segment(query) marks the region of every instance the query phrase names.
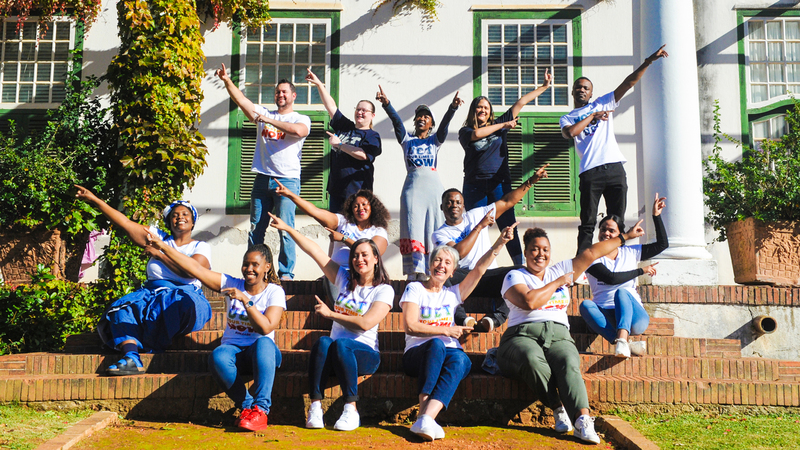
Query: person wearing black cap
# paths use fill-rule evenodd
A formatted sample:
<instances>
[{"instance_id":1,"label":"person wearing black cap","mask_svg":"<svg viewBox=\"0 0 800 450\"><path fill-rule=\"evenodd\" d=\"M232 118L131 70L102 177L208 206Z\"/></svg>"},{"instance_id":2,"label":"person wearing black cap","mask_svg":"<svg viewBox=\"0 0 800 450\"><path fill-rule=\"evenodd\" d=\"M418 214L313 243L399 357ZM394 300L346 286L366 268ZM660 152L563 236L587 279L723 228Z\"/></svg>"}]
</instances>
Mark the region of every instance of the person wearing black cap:
<instances>
[{"instance_id":1,"label":"person wearing black cap","mask_svg":"<svg viewBox=\"0 0 800 450\"><path fill-rule=\"evenodd\" d=\"M407 132L400 117L391 104L380 85L376 98L381 104L392 122L398 143L402 146L405 156L407 175L401 194L400 233L400 249L403 259L403 271L410 280L426 278L428 263L426 256L433 248L432 234L444 223L444 217L439 207L440 197L445 190L437 173L438 152L447 135L449 123L458 107L464 103L456 93L447 111L441 121L439 129L434 133L435 120L429 106L422 104L415 109L413 134Z\"/></svg>"}]
</instances>

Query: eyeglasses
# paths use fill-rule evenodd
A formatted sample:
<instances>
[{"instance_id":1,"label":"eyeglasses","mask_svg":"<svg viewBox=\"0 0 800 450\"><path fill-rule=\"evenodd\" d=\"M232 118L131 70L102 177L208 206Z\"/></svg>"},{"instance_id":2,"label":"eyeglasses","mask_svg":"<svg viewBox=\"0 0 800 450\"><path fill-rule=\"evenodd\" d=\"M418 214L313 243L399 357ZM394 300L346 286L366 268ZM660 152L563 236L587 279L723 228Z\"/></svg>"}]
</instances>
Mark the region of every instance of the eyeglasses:
<instances>
[{"instance_id":1,"label":"eyeglasses","mask_svg":"<svg viewBox=\"0 0 800 450\"><path fill-rule=\"evenodd\" d=\"M374 114L374 111L364 108L356 108L356 113L369 113Z\"/></svg>"}]
</instances>

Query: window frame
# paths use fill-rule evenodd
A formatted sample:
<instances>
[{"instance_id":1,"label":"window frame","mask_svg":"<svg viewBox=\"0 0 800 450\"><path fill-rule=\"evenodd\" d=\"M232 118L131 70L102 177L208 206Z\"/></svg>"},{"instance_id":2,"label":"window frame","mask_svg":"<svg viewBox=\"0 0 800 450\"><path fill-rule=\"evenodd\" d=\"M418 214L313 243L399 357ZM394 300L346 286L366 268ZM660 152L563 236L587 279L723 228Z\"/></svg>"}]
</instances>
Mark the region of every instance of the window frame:
<instances>
[{"instance_id":1,"label":"window frame","mask_svg":"<svg viewBox=\"0 0 800 450\"><path fill-rule=\"evenodd\" d=\"M571 22L571 34L568 39L572 45L572 55L568 59L568 77L569 85L575 79L582 76L582 35L581 10L569 8L561 9L543 9L519 11L498 10L481 10L473 12L473 96L477 97L487 92L484 81L488 74L485 70L487 57L482 53L484 48L483 35L484 21L494 21L567 20ZM570 189L569 196L571 200L564 202L536 201L537 192L545 192L541 187L537 190L536 184L515 207L515 214L522 217L575 217L579 215L578 166L578 157L574 149L574 141L563 139L558 128L557 136L552 132L547 134L555 145L565 144L568 154L568 163L566 167L562 164L560 171L568 177ZM519 115L522 134L522 155L515 158L520 162L509 160L512 177L512 187L516 187L536 171L535 165L542 161L536 161L533 149L535 145L547 145L548 141L536 142L536 135L532 132L536 126L548 127L559 123L560 117L572 111L571 96L567 105L559 106L532 107L526 106ZM503 106L501 111L494 111L497 118L509 108Z\"/></svg>"},{"instance_id":2,"label":"window frame","mask_svg":"<svg viewBox=\"0 0 800 450\"><path fill-rule=\"evenodd\" d=\"M245 178L242 171L241 162L245 150L242 148L244 125L247 119L232 99L229 101L228 126L228 158L226 188L226 214L233 215L250 214L250 201L240 199L239 194ZM340 63L340 11L315 10L311 11L270 11L272 19L296 19L300 22L304 19L330 19L330 51L326 58L329 63L326 69L327 77L326 85L331 95L338 104ZM245 43L242 33L242 26L237 23L232 32L231 79L241 89L243 80L243 70L245 65L243 49ZM300 163L305 167L310 164L321 168L322 174L321 198L311 200L318 208L327 209L329 198L326 188L330 164L330 145L327 139L322 138L322 161L309 161L305 151ZM329 114L323 106L300 105L300 109L294 111L308 116L312 119L312 130L304 145L304 150L313 134L324 136L330 120ZM301 196L306 185L301 183ZM276 25L281 22L272 21Z\"/></svg>"}]
</instances>

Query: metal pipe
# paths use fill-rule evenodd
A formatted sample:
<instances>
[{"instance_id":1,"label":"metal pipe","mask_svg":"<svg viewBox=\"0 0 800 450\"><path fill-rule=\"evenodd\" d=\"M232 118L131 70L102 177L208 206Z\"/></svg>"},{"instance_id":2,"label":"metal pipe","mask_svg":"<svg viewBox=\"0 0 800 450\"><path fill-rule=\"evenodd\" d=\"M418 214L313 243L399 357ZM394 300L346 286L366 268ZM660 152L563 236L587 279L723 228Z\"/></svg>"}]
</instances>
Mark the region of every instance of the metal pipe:
<instances>
[{"instance_id":1,"label":"metal pipe","mask_svg":"<svg viewBox=\"0 0 800 450\"><path fill-rule=\"evenodd\" d=\"M777 329L777 321L773 317L766 315L760 315L752 319L752 324L757 333L762 334L769 334L774 333Z\"/></svg>"}]
</instances>

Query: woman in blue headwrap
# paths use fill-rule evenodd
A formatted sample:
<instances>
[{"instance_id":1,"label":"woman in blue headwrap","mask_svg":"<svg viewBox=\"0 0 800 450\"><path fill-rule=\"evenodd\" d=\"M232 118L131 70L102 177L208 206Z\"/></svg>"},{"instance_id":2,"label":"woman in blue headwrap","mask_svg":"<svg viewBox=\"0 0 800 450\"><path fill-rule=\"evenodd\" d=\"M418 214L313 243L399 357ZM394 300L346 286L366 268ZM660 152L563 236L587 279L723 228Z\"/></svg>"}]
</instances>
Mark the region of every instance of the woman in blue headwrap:
<instances>
[{"instance_id":1,"label":"woman in blue headwrap","mask_svg":"<svg viewBox=\"0 0 800 450\"><path fill-rule=\"evenodd\" d=\"M148 232L161 238L167 245L196 260L210 270L210 247L207 243L191 239L191 233L197 219L197 210L187 201L176 201L164 209L163 218L169 232L143 226L131 220L83 187L77 186L76 197L96 207L116 226L126 233L134 243L144 248L150 257L147 266L147 280L141 288L113 302L98 324L98 330L104 343L122 353L121 359L107 368L107 374L115 376L141 374L145 370L138 352L162 352L169 346L174 336L183 335L202 329L211 316L211 308L201 289L201 282L185 272L162 253L147 245Z\"/></svg>"}]
</instances>

